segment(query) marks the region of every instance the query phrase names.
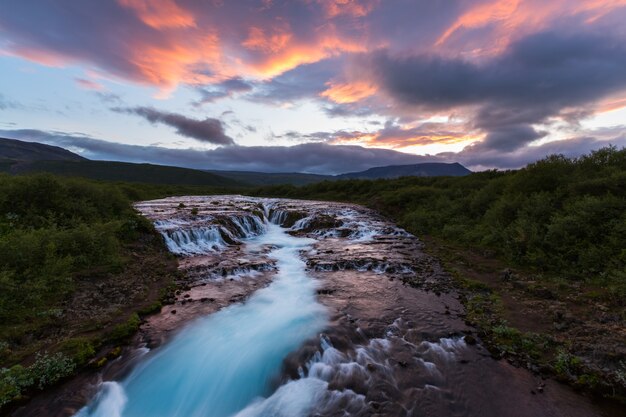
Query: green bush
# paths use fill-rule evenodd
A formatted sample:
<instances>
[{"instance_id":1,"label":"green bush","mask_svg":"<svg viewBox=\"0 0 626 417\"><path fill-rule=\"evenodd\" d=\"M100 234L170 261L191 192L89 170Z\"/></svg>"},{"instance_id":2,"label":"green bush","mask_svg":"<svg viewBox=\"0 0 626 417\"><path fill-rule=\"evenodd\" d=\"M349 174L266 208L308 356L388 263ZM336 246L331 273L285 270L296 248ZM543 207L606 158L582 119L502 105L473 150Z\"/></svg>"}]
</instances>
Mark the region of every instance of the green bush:
<instances>
[{"instance_id":1,"label":"green bush","mask_svg":"<svg viewBox=\"0 0 626 417\"><path fill-rule=\"evenodd\" d=\"M550 156L517 171L485 171L462 177L409 177L396 179L371 181L365 180L331 181L300 187L264 187L256 190L255 195L347 201L365 204L391 217L409 231L417 235L429 235L468 246L482 248L515 265L558 279L579 280L601 286L614 302L622 303L618 297L626 292L626 150L608 147L577 158L567 158L561 155Z\"/></svg>"},{"instance_id":2,"label":"green bush","mask_svg":"<svg viewBox=\"0 0 626 417\"><path fill-rule=\"evenodd\" d=\"M76 337L78 338L73 338L66 341L62 344L61 349L63 352L73 359L76 364L80 366L84 365L96 354L96 349L91 340L81 337Z\"/></svg>"},{"instance_id":3,"label":"green bush","mask_svg":"<svg viewBox=\"0 0 626 417\"><path fill-rule=\"evenodd\" d=\"M141 322L139 315L137 313L133 313L126 322L122 323L118 325L113 329L109 335L109 339L113 341L122 341L128 338L137 332L138 329Z\"/></svg>"},{"instance_id":4,"label":"green bush","mask_svg":"<svg viewBox=\"0 0 626 417\"><path fill-rule=\"evenodd\" d=\"M51 355L46 353L42 354L37 354L35 362L30 367L24 367L20 365L16 365L10 368L0 368L0 407L20 397L26 390L33 389L42 389L57 382L73 373L76 365L70 358L59 352Z\"/></svg>"}]
</instances>

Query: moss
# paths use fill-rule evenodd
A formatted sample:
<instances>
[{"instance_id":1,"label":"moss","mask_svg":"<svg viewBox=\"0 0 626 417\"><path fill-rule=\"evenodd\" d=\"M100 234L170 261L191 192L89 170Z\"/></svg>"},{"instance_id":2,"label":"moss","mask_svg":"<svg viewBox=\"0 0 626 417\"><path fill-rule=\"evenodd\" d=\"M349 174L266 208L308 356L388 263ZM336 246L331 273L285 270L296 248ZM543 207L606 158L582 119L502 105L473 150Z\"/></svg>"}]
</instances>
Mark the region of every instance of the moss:
<instances>
[{"instance_id":1,"label":"moss","mask_svg":"<svg viewBox=\"0 0 626 417\"><path fill-rule=\"evenodd\" d=\"M107 364L108 362L108 360L106 356L100 358L92 364L96 368L101 368Z\"/></svg>"},{"instance_id":2,"label":"moss","mask_svg":"<svg viewBox=\"0 0 626 417\"><path fill-rule=\"evenodd\" d=\"M138 316L145 316L157 313L161 311L162 306L162 302L159 300L145 307L144 307L137 311Z\"/></svg>"},{"instance_id":3,"label":"moss","mask_svg":"<svg viewBox=\"0 0 626 417\"><path fill-rule=\"evenodd\" d=\"M109 359L114 359L120 356L122 352L122 347L120 346L116 346L116 347L112 349L107 353L106 357Z\"/></svg>"},{"instance_id":4,"label":"moss","mask_svg":"<svg viewBox=\"0 0 626 417\"><path fill-rule=\"evenodd\" d=\"M112 341L123 341L129 338L136 333L139 327L141 321L139 316L137 313L133 313L126 322L120 324L114 327L114 328L108 335L108 339Z\"/></svg>"},{"instance_id":5,"label":"moss","mask_svg":"<svg viewBox=\"0 0 626 417\"><path fill-rule=\"evenodd\" d=\"M69 339L62 343L60 350L73 359L75 363L79 366L85 365L96 353L96 348L93 341L87 338L81 337L77 337L75 338Z\"/></svg>"},{"instance_id":6,"label":"moss","mask_svg":"<svg viewBox=\"0 0 626 417\"><path fill-rule=\"evenodd\" d=\"M298 211L287 211L287 214L283 223L282 226L288 228L292 227L297 221L307 217L307 213L306 212Z\"/></svg>"}]
</instances>

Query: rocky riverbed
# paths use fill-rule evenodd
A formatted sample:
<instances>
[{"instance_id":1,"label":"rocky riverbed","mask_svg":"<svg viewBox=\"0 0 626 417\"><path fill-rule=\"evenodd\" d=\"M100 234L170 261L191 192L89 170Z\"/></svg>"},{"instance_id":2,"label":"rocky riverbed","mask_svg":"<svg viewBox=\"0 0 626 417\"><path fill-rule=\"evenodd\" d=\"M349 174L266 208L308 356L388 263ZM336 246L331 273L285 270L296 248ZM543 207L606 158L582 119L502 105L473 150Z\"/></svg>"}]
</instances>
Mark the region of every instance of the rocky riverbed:
<instances>
[{"instance_id":1,"label":"rocky riverbed","mask_svg":"<svg viewBox=\"0 0 626 417\"><path fill-rule=\"evenodd\" d=\"M359 206L337 203L225 196L177 197L140 203L135 207L156 224L170 251L179 256L180 279L177 290L158 314L149 317L142 325L134 345L120 359L96 375L85 376L60 388L49 403L48 416L73 415L85 401L92 404L79 415L98 416L105 410L116 410L119 416L133 416L138 382L173 346L211 345L213 338L221 338L213 356L228 342L228 330L211 321L201 328L198 322L211 317L222 323L241 306L257 307L260 318L270 302L283 309L283 296L294 298L280 314L293 316L302 322L284 324L287 332L270 335L276 339L289 338L293 332L303 332L301 340L281 356L276 369L263 370L267 380L259 381L258 393L242 399L232 399L233 406L206 412L187 404L193 397L172 397L171 402L186 398L185 414L162 414L170 416L215 415L417 416L593 416L614 415L564 386L492 358L464 319L464 312L450 279L437 261L423 252L420 240L400 229L372 211ZM237 356L272 352L270 363L277 358L272 346L265 346L269 329L257 339L244 337L245 347L233 346L232 361L240 361ZM297 272L305 292L311 283L312 301L291 289L276 296L276 286L284 285ZM19 416L40 415L45 399L17 412ZM301 269L292 260L279 252L284 243L302 263ZM180 342L202 330L207 332L207 341ZM127 393L117 397L103 381L121 381L115 389ZM256 333L255 326L232 319L245 332ZM239 390L241 386L221 387L229 378L212 382L222 390ZM249 368L225 367L223 373L251 372ZM239 316L254 321L256 309ZM270 239L263 236L274 233L293 236ZM267 320L284 321L284 316L268 316ZM182 364L178 378L187 378ZM171 393L159 391L165 398Z\"/></svg>"}]
</instances>

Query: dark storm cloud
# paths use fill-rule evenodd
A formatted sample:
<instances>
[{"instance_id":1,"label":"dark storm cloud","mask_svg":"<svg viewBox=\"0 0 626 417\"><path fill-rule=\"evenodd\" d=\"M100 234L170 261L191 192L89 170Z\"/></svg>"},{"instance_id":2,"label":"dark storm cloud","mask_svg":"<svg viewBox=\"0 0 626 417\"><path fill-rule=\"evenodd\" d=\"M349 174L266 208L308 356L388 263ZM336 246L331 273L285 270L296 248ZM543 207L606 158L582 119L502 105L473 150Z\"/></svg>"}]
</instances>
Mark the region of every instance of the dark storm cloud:
<instances>
[{"instance_id":1,"label":"dark storm cloud","mask_svg":"<svg viewBox=\"0 0 626 417\"><path fill-rule=\"evenodd\" d=\"M532 124L542 123L549 117L557 115L565 108L588 105L608 95L626 89L626 46L620 40L590 33L567 35L549 32L529 36L513 44L507 52L484 63L471 63L464 60L431 55L405 56L396 57L384 51L374 54L371 62L375 71L375 77L387 93L402 103L438 110L471 105L481 106L474 119L474 126L488 132L481 148L488 149L513 150L544 136L533 128Z\"/></svg>"},{"instance_id":2,"label":"dark storm cloud","mask_svg":"<svg viewBox=\"0 0 626 417\"><path fill-rule=\"evenodd\" d=\"M204 142L220 145L234 145L234 140L225 134L223 125L220 120L212 118L206 118L202 120L192 119L180 114L164 112L148 107L117 107L110 109L116 112L136 115L142 117L152 123L160 123L175 128L178 134Z\"/></svg>"}]
</instances>

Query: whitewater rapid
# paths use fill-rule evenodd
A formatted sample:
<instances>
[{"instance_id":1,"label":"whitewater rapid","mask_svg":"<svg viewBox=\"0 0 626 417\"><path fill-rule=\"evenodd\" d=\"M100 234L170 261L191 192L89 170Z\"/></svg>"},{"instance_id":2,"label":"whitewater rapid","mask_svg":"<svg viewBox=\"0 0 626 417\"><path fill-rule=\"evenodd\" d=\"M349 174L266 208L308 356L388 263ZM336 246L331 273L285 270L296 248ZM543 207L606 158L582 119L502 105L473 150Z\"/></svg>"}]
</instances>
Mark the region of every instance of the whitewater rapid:
<instances>
[{"instance_id":1,"label":"whitewater rapid","mask_svg":"<svg viewBox=\"0 0 626 417\"><path fill-rule=\"evenodd\" d=\"M104 383L100 392L92 402L78 413L78 417L209 417L231 416L241 412L244 416L263 415L269 407L277 411L271 415L293 417L307 414L314 403L316 391L304 386L287 404L275 405L275 399L264 401L274 391L284 358L308 339L315 338L327 323L326 310L316 299L316 283L305 273L305 265L299 255L300 251L308 249L313 239L289 236L279 225L266 223L264 233L248 241L246 247L251 252L260 251L266 244L274 247L268 256L276 261L277 273L271 285L254 293L245 303L235 304L216 313L196 320L180 332L171 342L151 353L122 381Z\"/></svg>"},{"instance_id":2,"label":"whitewater rapid","mask_svg":"<svg viewBox=\"0 0 626 417\"><path fill-rule=\"evenodd\" d=\"M166 299L160 313L145 318L133 346L151 346L153 350L127 350L87 382L67 386L58 400L53 394L14 417L66 417L88 401L75 417L299 417L311 416L390 417L610 417L624 414L599 411L593 403L552 381L497 360L481 345L477 332L466 323L466 313L448 275L436 260L424 252L420 240L366 208L339 203L230 196L172 197L138 203L135 207L155 224L169 250L179 258L178 290Z\"/></svg>"}]
</instances>

